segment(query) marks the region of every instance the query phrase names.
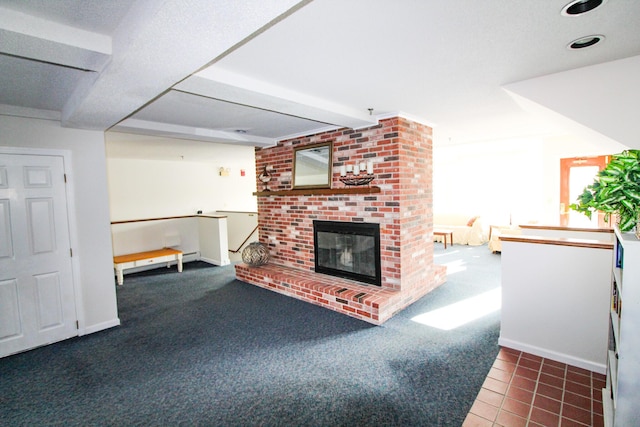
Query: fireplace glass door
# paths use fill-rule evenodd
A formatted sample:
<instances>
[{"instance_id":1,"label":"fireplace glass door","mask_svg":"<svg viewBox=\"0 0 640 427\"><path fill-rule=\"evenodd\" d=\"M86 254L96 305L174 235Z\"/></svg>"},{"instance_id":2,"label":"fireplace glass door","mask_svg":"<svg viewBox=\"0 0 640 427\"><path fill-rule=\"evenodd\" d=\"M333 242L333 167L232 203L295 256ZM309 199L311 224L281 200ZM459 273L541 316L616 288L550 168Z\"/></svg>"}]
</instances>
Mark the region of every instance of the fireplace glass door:
<instances>
[{"instance_id":1,"label":"fireplace glass door","mask_svg":"<svg viewBox=\"0 0 640 427\"><path fill-rule=\"evenodd\" d=\"M314 221L314 234L315 264L316 272L342 277L380 286L381 284L379 238L379 224L320 221Z\"/></svg>"}]
</instances>

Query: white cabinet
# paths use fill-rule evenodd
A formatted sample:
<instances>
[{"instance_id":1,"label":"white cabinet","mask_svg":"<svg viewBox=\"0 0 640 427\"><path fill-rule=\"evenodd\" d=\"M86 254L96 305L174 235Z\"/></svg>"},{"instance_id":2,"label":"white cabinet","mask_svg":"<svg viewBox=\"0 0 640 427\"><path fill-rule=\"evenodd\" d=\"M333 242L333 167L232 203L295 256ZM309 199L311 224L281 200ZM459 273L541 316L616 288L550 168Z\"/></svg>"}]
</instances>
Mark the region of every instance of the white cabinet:
<instances>
[{"instance_id":1,"label":"white cabinet","mask_svg":"<svg viewBox=\"0 0 640 427\"><path fill-rule=\"evenodd\" d=\"M640 241L631 233L621 233L616 228L615 235L615 248L611 292L610 329L606 387L603 391L604 418L606 426L640 426L640 361Z\"/></svg>"}]
</instances>

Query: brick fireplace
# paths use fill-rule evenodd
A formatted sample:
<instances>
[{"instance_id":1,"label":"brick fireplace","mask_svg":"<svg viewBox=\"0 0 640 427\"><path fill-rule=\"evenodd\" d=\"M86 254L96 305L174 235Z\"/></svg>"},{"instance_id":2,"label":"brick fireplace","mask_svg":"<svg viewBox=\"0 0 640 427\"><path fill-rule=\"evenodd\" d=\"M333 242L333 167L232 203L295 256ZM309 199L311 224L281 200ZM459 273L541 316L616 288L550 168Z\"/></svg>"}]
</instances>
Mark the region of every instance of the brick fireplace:
<instances>
[{"instance_id":1,"label":"brick fireplace","mask_svg":"<svg viewBox=\"0 0 640 427\"><path fill-rule=\"evenodd\" d=\"M269 248L271 259L267 265L256 267L236 264L236 276L240 280L343 313L374 324L382 324L392 316L444 282L447 269L433 264L432 189L432 130L427 126L399 116L379 121L378 125L358 130L342 129L284 141L273 147L256 150L256 166L257 176L267 166L273 167L272 178L268 185L271 192L257 191L259 240ZM315 272L313 220L380 224L381 285L377 286ZM293 149L297 147L329 141L333 143L333 169L331 190L292 190ZM339 179L341 165L373 161L375 178L370 187L346 187Z\"/></svg>"}]
</instances>

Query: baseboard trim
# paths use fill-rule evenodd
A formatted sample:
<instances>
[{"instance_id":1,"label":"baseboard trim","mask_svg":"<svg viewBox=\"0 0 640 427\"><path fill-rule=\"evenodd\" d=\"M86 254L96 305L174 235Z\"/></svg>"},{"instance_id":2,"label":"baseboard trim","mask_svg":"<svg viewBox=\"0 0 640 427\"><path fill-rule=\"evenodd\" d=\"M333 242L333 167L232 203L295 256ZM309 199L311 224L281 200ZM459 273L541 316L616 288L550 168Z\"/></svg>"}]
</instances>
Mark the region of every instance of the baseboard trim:
<instances>
[{"instance_id":1,"label":"baseboard trim","mask_svg":"<svg viewBox=\"0 0 640 427\"><path fill-rule=\"evenodd\" d=\"M115 319L80 329L78 332L78 336L86 335L97 332L114 327L119 326L121 323L119 318L115 318Z\"/></svg>"},{"instance_id":2,"label":"baseboard trim","mask_svg":"<svg viewBox=\"0 0 640 427\"><path fill-rule=\"evenodd\" d=\"M601 374L606 374L606 363L599 363L572 356L567 354L561 353L523 343L500 337L498 342L500 346L506 347L525 352L546 358Z\"/></svg>"},{"instance_id":3,"label":"baseboard trim","mask_svg":"<svg viewBox=\"0 0 640 427\"><path fill-rule=\"evenodd\" d=\"M228 265L231 263L229 259L221 260L213 259L211 258L201 257L200 260L201 261L211 264L217 265L220 266Z\"/></svg>"}]
</instances>

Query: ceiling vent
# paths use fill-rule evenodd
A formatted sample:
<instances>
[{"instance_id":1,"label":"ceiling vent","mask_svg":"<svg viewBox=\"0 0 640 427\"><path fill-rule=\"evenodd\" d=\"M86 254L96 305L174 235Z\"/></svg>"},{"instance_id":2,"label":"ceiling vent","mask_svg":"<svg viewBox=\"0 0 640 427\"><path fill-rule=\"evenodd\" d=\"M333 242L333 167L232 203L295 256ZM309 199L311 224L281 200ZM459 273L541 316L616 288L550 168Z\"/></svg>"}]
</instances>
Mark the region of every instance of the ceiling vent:
<instances>
[{"instance_id":1,"label":"ceiling vent","mask_svg":"<svg viewBox=\"0 0 640 427\"><path fill-rule=\"evenodd\" d=\"M568 4L562 9L561 14L564 16L578 16L588 12L598 7L607 1L605 0L574 0Z\"/></svg>"}]
</instances>

